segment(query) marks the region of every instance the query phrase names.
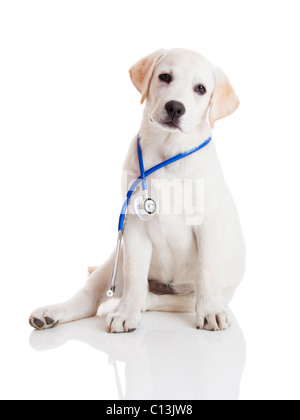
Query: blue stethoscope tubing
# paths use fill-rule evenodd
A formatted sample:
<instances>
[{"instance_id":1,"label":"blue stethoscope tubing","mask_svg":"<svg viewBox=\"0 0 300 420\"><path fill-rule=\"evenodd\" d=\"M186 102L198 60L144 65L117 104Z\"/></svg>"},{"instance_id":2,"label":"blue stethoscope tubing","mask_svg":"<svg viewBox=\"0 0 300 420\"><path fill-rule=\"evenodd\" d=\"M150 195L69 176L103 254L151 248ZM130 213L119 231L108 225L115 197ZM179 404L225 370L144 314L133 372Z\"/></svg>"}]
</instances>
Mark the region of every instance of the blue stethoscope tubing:
<instances>
[{"instance_id":1,"label":"blue stethoscope tubing","mask_svg":"<svg viewBox=\"0 0 300 420\"><path fill-rule=\"evenodd\" d=\"M147 183L146 178L148 177L157 171L173 163L191 155L192 154L199 151L204 148L210 143L212 139L211 137L199 146L186 152L177 155L165 161L164 161L145 172L144 169L143 158L141 146L140 142L141 140L139 135L137 141L138 148L138 152L140 167L141 175L132 185L127 194L127 197L124 203L121 211L119 220L118 231L123 231L127 210L129 203L133 193L139 185L142 180L143 182L143 190L147 190Z\"/></svg>"},{"instance_id":2,"label":"blue stethoscope tubing","mask_svg":"<svg viewBox=\"0 0 300 420\"><path fill-rule=\"evenodd\" d=\"M142 185L143 191L147 191L148 187L147 186L147 181L146 179L147 177L145 173L143 158L142 150L141 145L141 140L140 135L138 135L137 142L137 148L139 163L141 175Z\"/></svg>"},{"instance_id":3,"label":"blue stethoscope tubing","mask_svg":"<svg viewBox=\"0 0 300 420\"><path fill-rule=\"evenodd\" d=\"M146 171L144 170L144 166L142 150L141 145L141 138L138 134L137 141L137 147L138 157L141 175L131 186L127 194L127 196L122 208L120 215L118 227L118 237L115 261L111 280L110 284L110 288L106 295L109 297L113 297L115 290L115 285L117 273L118 263L122 240L125 221L128 207L132 196L138 185L142 182L143 191L147 191L147 177L148 177L157 171L171 164L176 162L197 152L204 148L212 141L211 137L204 142L199 146L186 152L177 155L167 160L166 160Z\"/></svg>"}]
</instances>

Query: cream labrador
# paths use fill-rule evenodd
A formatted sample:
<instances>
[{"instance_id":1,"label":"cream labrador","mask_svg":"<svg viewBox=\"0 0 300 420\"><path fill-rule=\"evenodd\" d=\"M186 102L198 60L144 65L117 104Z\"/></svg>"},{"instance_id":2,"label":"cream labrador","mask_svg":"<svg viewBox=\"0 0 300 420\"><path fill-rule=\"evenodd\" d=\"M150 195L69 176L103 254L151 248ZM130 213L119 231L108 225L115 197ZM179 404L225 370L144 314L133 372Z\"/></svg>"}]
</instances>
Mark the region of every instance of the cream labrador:
<instances>
[{"instance_id":1,"label":"cream labrador","mask_svg":"<svg viewBox=\"0 0 300 420\"><path fill-rule=\"evenodd\" d=\"M204 149L153 174L151 181L151 196L158 204L159 210L150 221L144 222L129 212L124 233L124 240L119 259L119 267L116 284L117 305L107 317L107 331L111 333L132 332L139 326L144 310L196 312L196 328L215 331L227 329L230 325L228 317L228 306L244 274L245 262L245 246L237 210L224 178L214 142L210 142ZM239 101L226 75L198 53L182 49L157 51L141 60L129 70L132 82L142 95L142 102L146 102L140 133L145 169L150 168L167 159L196 147L212 136L211 130L217 120L228 116L238 108ZM84 287L71 299L64 303L35 310L30 317L30 324L36 329L46 329L65 323L93 316L97 313L99 306L107 301L106 293L108 289L114 264L114 253L102 267L89 269L90 274ZM129 149L124 168L129 183L140 175L135 136ZM193 213L180 203L187 194L186 189L192 197ZM170 186L169 193L165 193L166 185Z\"/></svg>"}]
</instances>

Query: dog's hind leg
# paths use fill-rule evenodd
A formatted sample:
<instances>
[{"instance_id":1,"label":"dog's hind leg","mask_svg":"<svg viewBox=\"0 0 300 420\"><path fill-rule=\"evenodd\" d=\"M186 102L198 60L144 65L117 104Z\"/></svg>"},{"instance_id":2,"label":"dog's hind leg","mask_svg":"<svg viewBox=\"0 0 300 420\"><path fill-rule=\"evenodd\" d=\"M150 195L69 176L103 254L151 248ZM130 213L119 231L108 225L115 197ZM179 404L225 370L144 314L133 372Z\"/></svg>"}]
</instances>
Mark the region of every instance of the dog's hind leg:
<instances>
[{"instance_id":1,"label":"dog's hind leg","mask_svg":"<svg viewBox=\"0 0 300 420\"><path fill-rule=\"evenodd\" d=\"M90 317L95 316L100 305L106 298L106 293L109 288L111 276L114 264L115 254L114 252L107 262L102 266L98 268L92 268L88 270L90 274L85 285L76 295L66 302L55 305L48 306L37 309L30 315L29 322L32 327L40 330L52 328L58 325ZM116 285L116 297L121 297L123 288L123 250L121 249L119 260L119 267Z\"/></svg>"}]
</instances>

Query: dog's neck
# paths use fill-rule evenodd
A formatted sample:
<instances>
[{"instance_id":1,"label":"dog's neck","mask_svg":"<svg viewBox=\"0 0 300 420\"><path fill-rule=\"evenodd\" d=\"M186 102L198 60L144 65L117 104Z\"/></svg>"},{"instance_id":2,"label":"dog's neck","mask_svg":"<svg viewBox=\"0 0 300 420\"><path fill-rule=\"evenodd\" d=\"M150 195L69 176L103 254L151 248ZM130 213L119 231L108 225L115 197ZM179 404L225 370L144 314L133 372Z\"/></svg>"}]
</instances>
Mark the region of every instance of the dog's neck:
<instances>
[{"instance_id":1,"label":"dog's neck","mask_svg":"<svg viewBox=\"0 0 300 420\"><path fill-rule=\"evenodd\" d=\"M149 148L153 149L165 158L171 157L174 155L185 152L198 146L210 137L212 136L212 131L207 121L203 120L201 124L199 124L192 133L186 134L180 131L172 132L167 131L150 121L147 111L145 108L140 133L142 145L143 148Z\"/></svg>"}]
</instances>

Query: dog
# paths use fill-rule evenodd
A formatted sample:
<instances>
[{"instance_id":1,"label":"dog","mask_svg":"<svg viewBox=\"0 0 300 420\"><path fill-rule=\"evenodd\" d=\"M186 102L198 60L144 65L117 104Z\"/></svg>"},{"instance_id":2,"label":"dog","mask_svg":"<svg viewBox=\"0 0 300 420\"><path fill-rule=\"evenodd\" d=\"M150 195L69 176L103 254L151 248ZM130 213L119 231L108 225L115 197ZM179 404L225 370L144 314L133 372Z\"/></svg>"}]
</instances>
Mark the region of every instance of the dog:
<instances>
[{"instance_id":1,"label":"dog","mask_svg":"<svg viewBox=\"0 0 300 420\"><path fill-rule=\"evenodd\" d=\"M162 209L169 206L169 212L159 210L149 221L143 222L130 211L127 217L122 248L120 253L115 296L119 299L116 307L107 315L107 332L112 333L132 332L137 329L144 311L196 312L196 327L201 330L216 331L225 330L231 326L227 308L244 275L246 256L246 249L237 209L224 178L214 142L212 140L206 147L196 153L162 169L151 176L151 195ZM196 52L183 49L158 50L139 61L130 69L131 80L142 96L141 104L146 102L140 132L145 168L150 168L169 158L197 147L211 137L215 122L232 114L239 107L239 100L225 73ZM107 301L106 292L109 288L115 257L114 252L107 262L100 267L89 269L89 276L85 285L75 296L65 303L41 308L34 311L29 320L31 326L40 330L96 315L99 307ZM140 176L137 151L137 135L131 143L124 167L129 184ZM193 215L183 207L178 213L173 210L182 204L182 192L176 194L186 183L190 180L190 192L193 204ZM166 183L172 186L173 194L162 194ZM203 194L197 194L203 189Z\"/></svg>"}]
</instances>

